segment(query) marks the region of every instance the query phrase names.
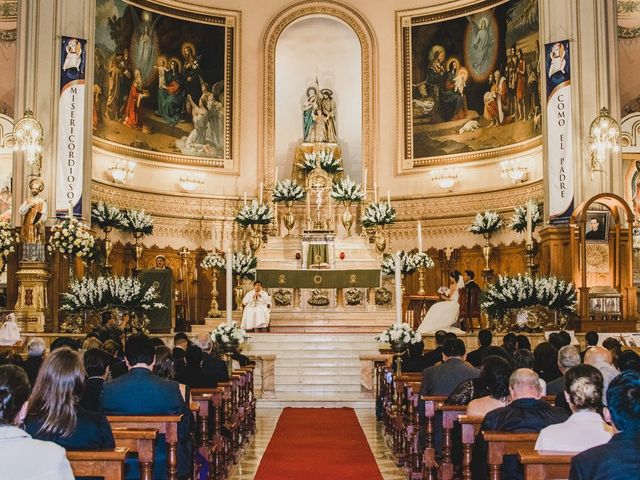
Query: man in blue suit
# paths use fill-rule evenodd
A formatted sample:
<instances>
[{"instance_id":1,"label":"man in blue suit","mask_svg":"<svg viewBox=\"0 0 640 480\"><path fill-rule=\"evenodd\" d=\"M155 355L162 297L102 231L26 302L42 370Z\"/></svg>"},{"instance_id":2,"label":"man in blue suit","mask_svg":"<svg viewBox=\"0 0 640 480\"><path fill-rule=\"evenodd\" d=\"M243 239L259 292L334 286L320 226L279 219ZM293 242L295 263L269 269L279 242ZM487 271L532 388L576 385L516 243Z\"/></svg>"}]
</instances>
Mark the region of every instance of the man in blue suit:
<instances>
[{"instance_id":1,"label":"man in blue suit","mask_svg":"<svg viewBox=\"0 0 640 480\"><path fill-rule=\"evenodd\" d=\"M640 373L628 369L611 381L606 393L607 405L604 409L604 417L607 422L613 424L616 433L608 443L587 450L574 457L571 464L570 480L625 480L636 478L640 475Z\"/></svg>"},{"instance_id":2,"label":"man in blue suit","mask_svg":"<svg viewBox=\"0 0 640 480\"><path fill-rule=\"evenodd\" d=\"M128 372L114 380L104 384L103 408L106 415L150 415L179 414L183 415L178 427L178 476L185 479L190 473L190 459L192 448L190 442L191 415L181 394L177 383L154 375L152 371L155 361L155 348L150 338L140 333L128 338L125 349L125 356ZM154 480L167 479L166 449L165 436L161 435L156 442L156 452L154 460L153 476ZM135 478L137 467L137 461L134 472L127 471L127 478Z\"/></svg>"}]
</instances>

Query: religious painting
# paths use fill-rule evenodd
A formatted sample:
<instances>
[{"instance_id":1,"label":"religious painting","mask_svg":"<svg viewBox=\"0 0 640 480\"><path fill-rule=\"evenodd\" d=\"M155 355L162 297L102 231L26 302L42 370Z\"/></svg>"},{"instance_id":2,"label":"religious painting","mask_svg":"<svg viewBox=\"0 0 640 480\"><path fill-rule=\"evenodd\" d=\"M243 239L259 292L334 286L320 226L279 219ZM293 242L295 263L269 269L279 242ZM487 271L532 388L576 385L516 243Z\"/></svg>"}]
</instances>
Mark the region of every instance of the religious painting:
<instances>
[{"instance_id":1,"label":"religious painting","mask_svg":"<svg viewBox=\"0 0 640 480\"><path fill-rule=\"evenodd\" d=\"M146 0L97 0L93 97L93 123L94 145L112 151L155 160L222 167L233 157L232 127L235 123L236 79L235 71L237 14L233 12L207 15L181 12Z\"/></svg>"},{"instance_id":2,"label":"religious painting","mask_svg":"<svg viewBox=\"0 0 640 480\"><path fill-rule=\"evenodd\" d=\"M538 9L538 0L485 0L474 5L444 13L430 14L428 9L398 12L401 58L399 77L402 83L402 114L401 129L403 168L410 168L482 159L528 150L541 143L540 53Z\"/></svg>"},{"instance_id":3,"label":"religious painting","mask_svg":"<svg viewBox=\"0 0 640 480\"><path fill-rule=\"evenodd\" d=\"M608 241L609 219L609 213L602 211L589 211L587 214L585 229L585 239L587 242L600 243L605 243Z\"/></svg>"},{"instance_id":4,"label":"religious painting","mask_svg":"<svg viewBox=\"0 0 640 480\"><path fill-rule=\"evenodd\" d=\"M635 112L640 112L640 91L637 80L637 72L640 65L640 0L616 0L617 18L618 54L619 68L620 106L623 117Z\"/></svg>"}]
</instances>

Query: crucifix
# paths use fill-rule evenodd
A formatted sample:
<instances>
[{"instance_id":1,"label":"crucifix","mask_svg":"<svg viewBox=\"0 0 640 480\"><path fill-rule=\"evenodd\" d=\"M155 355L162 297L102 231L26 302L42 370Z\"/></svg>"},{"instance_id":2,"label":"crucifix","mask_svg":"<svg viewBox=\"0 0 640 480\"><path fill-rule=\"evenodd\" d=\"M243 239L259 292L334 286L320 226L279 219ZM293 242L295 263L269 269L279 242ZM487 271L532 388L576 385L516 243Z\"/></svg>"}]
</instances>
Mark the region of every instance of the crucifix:
<instances>
[{"instance_id":1,"label":"crucifix","mask_svg":"<svg viewBox=\"0 0 640 480\"><path fill-rule=\"evenodd\" d=\"M320 168L320 163L318 162L315 169L308 174L306 184L308 193L310 197L312 196L315 203L316 217L315 221L313 223L311 217L311 212L308 210L307 214L308 216L307 220L309 225L316 229L329 229L331 226L331 219L328 218L326 222L322 221L321 216L321 210L325 193L329 192L329 196L332 186L332 176ZM329 200L329 217L331 213L331 205Z\"/></svg>"}]
</instances>

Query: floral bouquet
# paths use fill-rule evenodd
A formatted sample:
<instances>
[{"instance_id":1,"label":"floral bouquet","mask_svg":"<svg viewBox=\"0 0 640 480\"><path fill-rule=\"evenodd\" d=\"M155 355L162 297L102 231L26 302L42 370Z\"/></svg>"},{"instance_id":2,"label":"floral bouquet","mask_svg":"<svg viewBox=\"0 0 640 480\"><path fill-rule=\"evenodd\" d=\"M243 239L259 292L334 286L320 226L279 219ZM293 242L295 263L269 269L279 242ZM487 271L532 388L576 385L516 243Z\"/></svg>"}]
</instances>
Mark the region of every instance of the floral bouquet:
<instances>
[{"instance_id":1,"label":"floral bouquet","mask_svg":"<svg viewBox=\"0 0 640 480\"><path fill-rule=\"evenodd\" d=\"M405 252L404 249L396 253L400 257L401 273L407 275L416 271L418 267L417 258L415 254ZM390 254L385 254L381 266L382 273L388 275L394 275L396 266L395 263L395 256Z\"/></svg>"},{"instance_id":2,"label":"floral bouquet","mask_svg":"<svg viewBox=\"0 0 640 480\"><path fill-rule=\"evenodd\" d=\"M412 330L410 326L406 323L400 324L393 324L379 335L375 337L375 340L380 343L386 343L392 345L392 349L395 345L400 348L405 348L410 344L414 344L421 341L421 334Z\"/></svg>"},{"instance_id":3,"label":"floral bouquet","mask_svg":"<svg viewBox=\"0 0 640 480\"><path fill-rule=\"evenodd\" d=\"M300 200L305 197L305 190L294 180L286 179L276 183L272 193L272 201L276 203L281 203Z\"/></svg>"},{"instance_id":4,"label":"floral bouquet","mask_svg":"<svg viewBox=\"0 0 640 480\"><path fill-rule=\"evenodd\" d=\"M471 233L484 235L494 233L503 226L503 221L500 215L496 211L488 210L484 212L478 212L473 223L469 229Z\"/></svg>"},{"instance_id":5,"label":"floral bouquet","mask_svg":"<svg viewBox=\"0 0 640 480\"><path fill-rule=\"evenodd\" d=\"M101 201L92 205L91 214L91 222L102 229L113 228L120 229L123 227L124 219L124 215L122 211L116 207Z\"/></svg>"},{"instance_id":6,"label":"floral bouquet","mask_svg":"<svg viewBox=\"0 0 640 480\"><path fill-rule=\"evenodd\" d=\"M52 227L47 247L49 252L58 252L64 255L91 258L93 255L93 249L95 244L95 240L87 225L74 218L66 218L60 223Z\"/></svg>"},{"instance_id":7,"label":"floral bouquet","mask_svg":"<svg viewBox=\"0 0 640 480\"><path fill-rule=\"evenodd\" d=\"M16 244L20 242L20 237L9 223L2 221L0 224L0 255L2 259L2 265L0 268L0 273L4 273L8 257L11 253L15 252Z\"/></svg>"},{"instance_id":8,"label":"floral bouquet","mask_svg":"<svg viewBox=\"0 0 640 480\"><path fill-rule=\"evenodd\" d=\"M200 263L201 268L205 269L209 269L224 270L226 267L226 261L223 255L213 252L209 252Z\"/></svg>"},{"instance_id":9,"label":"floral bouquet","mask_svg":"<svg viewBox=\"0 0 640 480\"><path fill-rule=\"evenodd\" d=\"M154 222L152 217L150 215L146 214L144 210L135 210L131 209L125 211L123 216L122 229L124 231L138 236L149 235L153 233Z\"/></svg>"},{"instance_id":10,"label":"floral bouquet","mask_svg":"<svg viewBox=\"0 0 640 480\"><path fill-rule=\"evenodd\" d=\"M526 232L527 224L527 214L528 204L523 204L525 205L516 206L512 217L509 224L509 228L518 233ZM536 231L534 230L543 223L542 207L542 203L531 203L531 209L532 231Z\"/></svg>"},{"instance_id":11,"label":"floral bouquet","mask_svg":"<svg viewBox=\"0 0 640 480\"><path fill-rule=\"evenodd\" d=\"M342 163L342 159L335 159L331 150L322 150L319 152L304 153L304 161L297 163L297 167L305 172L309 172L315 169L319 160L322 169L328 173L334 174L343 171Z\"/></svg>"},{"instance_id":12,"label":"floral bouquet","mask_svg":"<svg viewBox=\"0 0 640 480\"><path fill-rule=\"evenodd\" d=\"M235 220L243 227L247 227L254 224L261 225L267 225L271 223L273 219L273 213L269 205L260 203L254 198L251 203L243 206L238 213Z\"/></svg>"},{"instance_id":13,"label":"floral bouquet","mask_svg":"<svg viewBox=\"0 0 640 480\"><path fill-rule=\"evenodd\" d=\"M429 255L424 252L419 252L413 254L417 267L432 268L436 265Z\"/></svg>"},{"instance_id":14,"label":"floral bouquet","mask_svg":"<svg viewBox=\"0 0 640 480\"><path fill-rule=\"evenodd\" d=\"M445 286L442 286L438 288L437 292L440 296L449 298L448 297L450 293L450 289L449 288Z\"/></svg>"},{"instance_id":15,"label":"floral bouquet","mask_svg":"<svg viewBox=\"0 0 640 480\"><path fill-rule=\"evenodd\" d=\"M365 193L362 189L361 185L354 182L348 177L347 178L334 183L332 184L331 197L339 201L346 203L350 202L359 203L364 199Z\"/></svg>"},{"instance_id":16,"label":"floral bouquet","mask_svg":"<svg viewBox=\"0 0 640 480\"><path fill-rule=\"evenodd\" d=\"M257 264L257 259L255 256L242 254L244 253L237 252L233 254L232 266L234 274L238 275L242 278L254 279L255 275L255 271Z\"/></svg>"},{"instance_id":17,"label":"floral bouquet","mask_svg":"<svg viewBox=\"0 0 640 480\"><path fill-rule=\"evenodd\" d=\"M365 228L375 227L373 226L391 224L395 222L396 214L396 210L386 202L374 202L367 207L362 218L362 223Z\"/></svg>"},{"instance_id":18,"label":"floral bouquet","mask_svg":"<svg viewBox=\"0 0 640 480\"><path fill-rule=\"evenodd\" d=\"M245 342L248 338L246 331L237 326L236 322L232 322L231 326L227 326L226 323L222 323L214 330L210 334L213 341L221 345L240 345Z\"/></svg>"}]
</instances>

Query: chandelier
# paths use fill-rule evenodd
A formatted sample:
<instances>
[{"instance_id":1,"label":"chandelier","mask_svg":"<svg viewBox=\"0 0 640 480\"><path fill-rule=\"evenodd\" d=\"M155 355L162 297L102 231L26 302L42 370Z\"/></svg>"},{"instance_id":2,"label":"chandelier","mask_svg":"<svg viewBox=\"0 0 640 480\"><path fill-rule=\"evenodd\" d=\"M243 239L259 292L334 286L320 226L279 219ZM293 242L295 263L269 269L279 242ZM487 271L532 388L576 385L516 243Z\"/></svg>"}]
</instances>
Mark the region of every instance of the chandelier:
<instances>
[{"instance_id":1,"label":"chandelier","mask_svg":"<svg viewBox=\"0 0 640 480\"><path fill-rule=\"evenodd\" d=\"M199 188L200 186L204 184L204 179L202 175L198 174L193 174L189 175L185 174L186 175L181 176L178 182L179 187L185 192L192 192Z\"/></svg>"},{"instance_id":2,"label":"chandelier","mask_svg":"<svg viewBox=\"0 0 640 480\"><path fill-rule=\"evenodd\" d=\"M432 181L436 184L441 188L447 190L452 188L458 181L458 169L452 168L433 169L431 176Z\"/></svg>"},{"instance_id":3,"label":"chandelier","mask_svg":"<svg viewBox=\"0 0 640 480\"><path fill-rule=\"evenodd\" d=\"M591 153L591 174L597 171L604 172L604 165L608 153L611 152L617 153L620 149L619 144L620 130L619 125L615 119L611 117L607 108L602 107L600 113L592 122L589 128L589 141Z\"/></svg>"},{"instance_id":4,"label":"chandelier","mask_svg":"<svg viewBox=\"0 0 640 480\"><path fill-rule=\"evenodd\" d=\"M520 183L526 181L528 177L528 167L525 162L521 159L514 159L512 160L505 160L500 163L501 176L504 178L508 178L514 183Z\"/></svg>"},{"instance_id":5,"label":"chandelier","mask_svg":"<svg viewBox=\"0 0 640 480\"><path fill-rule=\"evenodd\" d=\"M39 121L35 119L31 110L26 110L23 118L16 122L13 131L14 151L24 152L26 156L26 161L29 166L39 165L40 156L42 152L43 136L43 128Z\"/></svg>"},{"instance_id":6,"label":"chandelier","mask_svg":"<svg viewBox=\"0 0 640 480\"><path fill-rule=\"evenodd\" d=\"M114 182L120 184L124 184L128 179L132 178L136 164L135 162L127 161L116 161L108 170Z\"/></svg>"}]
</instances>

